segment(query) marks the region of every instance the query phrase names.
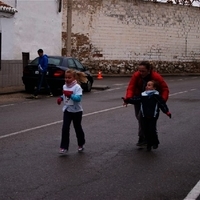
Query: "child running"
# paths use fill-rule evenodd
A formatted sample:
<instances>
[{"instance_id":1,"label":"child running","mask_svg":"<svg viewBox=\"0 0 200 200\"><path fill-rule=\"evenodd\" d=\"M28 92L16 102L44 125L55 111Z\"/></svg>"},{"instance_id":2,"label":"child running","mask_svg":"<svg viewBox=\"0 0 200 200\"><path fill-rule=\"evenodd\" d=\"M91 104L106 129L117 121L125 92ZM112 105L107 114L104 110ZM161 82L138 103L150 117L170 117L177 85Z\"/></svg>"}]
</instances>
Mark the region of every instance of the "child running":
<instances>
[{"instance_id":1,"label":"child running","mask_svg":"<svg viewBox=\"0 0 200 200\"><path fill-rule=\"evenodd\" d=\"M146 91L142 92L140 97L135 97L128 99L124 99L125 103L135 104L140 103L141 107L141 111L142 117L141 121L144 128L144 132L147 144L147 151L151 151L151 148L156 149L158 148L159 142L157 132L157 122L159 115L159 109L169 117L171 118L171 114L165 102L159 94L160 93L156 90L158 86L156 82L152 80L152 81L147 82Z\"/></svg>"},{"instance_id":2,"label":"child running","mask_svg":"<svg viewBox=\"0 0 200 200\"><path fill-rule=\"evenodd\" d=\"M76 134L78 146L78 152L82 152L84 149L85 139L85 135L81 125L83 109L81 104L82 94L82 89L80 85L80 81L83 82L87 82L87 78L85 76L82 72L77 72L73 70L70 69L65 72L65 85L63 85L63 95L57 99L57 104L60 105L62 101L64 102L63 111L63 117L62 134L60 148L59 154L66 154L69 148L70 134L70 126L72 120L73 124Z\"/></svg>"}]
</instances>

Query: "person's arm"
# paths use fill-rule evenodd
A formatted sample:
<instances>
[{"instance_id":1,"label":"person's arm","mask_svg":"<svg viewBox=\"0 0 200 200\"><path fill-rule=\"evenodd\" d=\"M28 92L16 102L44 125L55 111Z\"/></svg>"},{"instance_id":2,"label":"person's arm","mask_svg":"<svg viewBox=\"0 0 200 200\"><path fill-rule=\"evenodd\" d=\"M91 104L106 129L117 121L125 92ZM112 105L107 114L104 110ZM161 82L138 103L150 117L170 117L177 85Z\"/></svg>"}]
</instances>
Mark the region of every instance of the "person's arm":
<instances>
[{"instance_id":1,"label":"person's arm","mask_svg":"<svg viewBox=\"0 0 200 200\"><path fill-rule=\"evenodd\" d=\"M67 97L67 98L71 98L72 100L76 102L80 102L82 97L82 95L80 94L73 94L73 91L71 91L63 90L63 95ZM64 99L63 98L62 95L60 98Z\"/></svg>"},{"instance_id":2,"label":"person's arm","mask_svg":"<svg viewBox=\"0 0 200 200\"><path fill-rule=\"evenodd\" d=\"M164 113L169 117L171 118L171 112L170 114L169 109L164 99L159 95L154 95L154 97L156 100L159 106L159 107L162 111Z\"/></svg>"},{"instance_id":3,"label":"person's arm","mask_svg":"<svg viewBox=\"0 0 200 200\"><path fill-rule=\"evenodd\" d=\"M156 72L154 76L156 77L152 77L152 79L158 82L160 90L159 88L159 90L160 94L166 103L167 99L168 101L169 93L169 89L167 83L166 83L161 75L157 73Z\"/></svg>"},{"instance_id":4,"label":"person's arm","mask_svg":"<svg viewBox=\"0 0 200 200\"><path fill-rule=\"evenodd\" d=\"M165 102L168 100L169 94L169 89L165 81L163 80L161 83L161 95Z\"/></svg>"},{"instance_id":5,"label":"person's arm","mask_svg":"<svg viewBox=\"0 0 200 200\"><path fill-rule=\"evenodd\" d=\"M82 98L82 95L78 95L72 94L70 98L74 101L76 102L80 102Z\"/></svg>"},{"instance_id":6,"label":"person's arm","mask_svg":"<svg viewBox=\"0 0 200 200\"><path fill-rule=\"evenodd\" d=\"M42 64L43 66L42 61L41 57L38 57L38 69L41 73L43 71Z\"/></svg>"},{"instance_id":7,"label":"person's arm","mask_svg":"<svg viewBox=\"0 0 200 200\"><path fill-rule=\"evenodd\" d=\"M140 104L141 102L141 97L139 96L134 96L136 97L128 98L126 99L122 97L123 100L125 104L135 104L133 105L137 104Z\"/></svg>"},{"instance_id":8,"label":"person's arm","mask_svg":"<svg viewBox=\"0 0 200 200\"><path fill-rule=\"evenodd\" d=\"M70 98L75 102L80 102L82 99L82 88L79 86L78 85L74 92L71 96Z\"/></svg>"},{"instance_id":9,"label":"person's arm","mask_svg":"<svg viewBox=\"0 0 200 200\"><path fill-rule=\"evenodd\" d=\"M43 72L46 72L48 67L48 57L47 56L43 56L42 61L42 66Z\"/></svg>"},{"instance_id":10,"label":"person's arm","mask_svg":"<svg viewBox=\"0 0 200 200\"><path fill-rule=\"evenodd\" d=\"M135 96L135 90L137 78L137 72L135 72L132 76L126 91L126 94L125 99L131 98Z\"/></svg>"},{"instance_id":11,"label":"person's arm","mask_svg":"<svg viewBox=\"0 0 200 200\"><path fill-rule=\"evenodd\" d=\"M63 100L63 95L61 96L57 99L57 104L60 105Z\"/></svg>"}]
</instances>

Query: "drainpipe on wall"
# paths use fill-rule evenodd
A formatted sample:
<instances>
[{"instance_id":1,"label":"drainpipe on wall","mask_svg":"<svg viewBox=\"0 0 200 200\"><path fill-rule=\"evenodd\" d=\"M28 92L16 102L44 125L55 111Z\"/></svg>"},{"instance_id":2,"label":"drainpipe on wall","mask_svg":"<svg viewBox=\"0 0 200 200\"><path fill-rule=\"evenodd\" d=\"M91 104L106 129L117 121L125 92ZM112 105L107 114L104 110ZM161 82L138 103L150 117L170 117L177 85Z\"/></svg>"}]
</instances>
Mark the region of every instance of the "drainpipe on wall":
<instances>
[{"instance_id":1,"label":"drainpipe on wall","mask_svg":"<svg viewBox=\"0 0 200 200\"><path fill-rule=\"evenodd\" d=\"M71 36L72 20L72 0L67 0L67 37L66 52L66 56L71 56Z\"/></svg>"}]
</instances>

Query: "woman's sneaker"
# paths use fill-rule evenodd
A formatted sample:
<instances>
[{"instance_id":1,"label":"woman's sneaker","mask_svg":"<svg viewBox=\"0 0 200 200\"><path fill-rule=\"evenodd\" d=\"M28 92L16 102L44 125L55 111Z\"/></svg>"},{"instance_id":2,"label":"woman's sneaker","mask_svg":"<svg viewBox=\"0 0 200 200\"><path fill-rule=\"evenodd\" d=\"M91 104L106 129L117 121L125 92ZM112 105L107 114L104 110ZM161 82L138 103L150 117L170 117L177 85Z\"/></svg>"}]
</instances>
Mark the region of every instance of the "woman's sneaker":
<instances>
[{"instance_id":1,"label":"woman's sneaker","mask_svg":"<svg viewBox=\"0 0 200 200\"><path fill-rule=\"evenodd\" d=\"M78 152L82 152L84 149L84 147L83 146L79 146L78 148Z\"/></svg>"},{"instance_id":2,"label":"woman's sneaker","mask_svg":"<svg viewBox=\"0 0 200 200\"><path fill-rule=\"evenodd\" d=\"M68 150L66 149L61 148L59 152L59 154L66 154Z\"/></svg>"}]
</instances>

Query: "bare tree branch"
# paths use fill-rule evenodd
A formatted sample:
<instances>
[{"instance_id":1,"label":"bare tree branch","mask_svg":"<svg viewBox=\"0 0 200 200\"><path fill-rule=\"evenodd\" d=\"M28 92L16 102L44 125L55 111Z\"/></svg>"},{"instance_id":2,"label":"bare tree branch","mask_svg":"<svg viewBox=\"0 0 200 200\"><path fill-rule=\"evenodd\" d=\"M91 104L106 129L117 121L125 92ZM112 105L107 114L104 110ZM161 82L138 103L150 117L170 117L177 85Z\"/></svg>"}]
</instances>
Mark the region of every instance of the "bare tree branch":
<instances>
[{"instance_id":1,"label":"bare tree branch","mask_svg":"<svg viewBox=\"0 0 200 200\"><path fill-rule=\"evenodd\" d=\"M187 6L193 6L200 7L200 0L150 0L148 1L159 2L168 3L173 4L177 4Z\"/></svg>"}]
</instances>

